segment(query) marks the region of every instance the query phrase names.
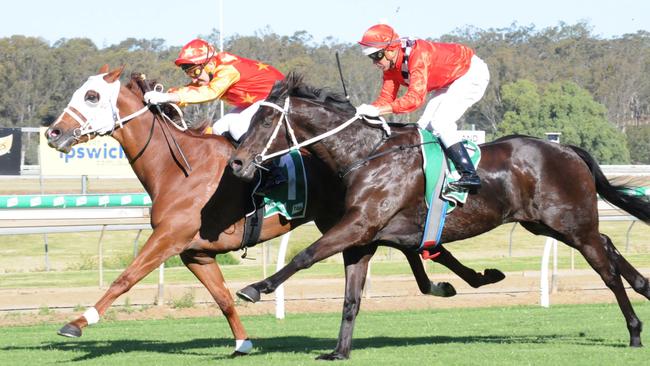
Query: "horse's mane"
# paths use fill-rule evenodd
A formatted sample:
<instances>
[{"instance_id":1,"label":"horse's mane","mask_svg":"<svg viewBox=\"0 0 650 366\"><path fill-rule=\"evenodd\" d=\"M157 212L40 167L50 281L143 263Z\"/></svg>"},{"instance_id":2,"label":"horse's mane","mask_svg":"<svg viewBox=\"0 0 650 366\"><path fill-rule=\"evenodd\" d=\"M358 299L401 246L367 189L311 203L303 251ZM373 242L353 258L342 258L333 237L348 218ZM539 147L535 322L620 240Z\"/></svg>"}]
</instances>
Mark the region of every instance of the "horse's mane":
<instances>
[{"instance_id":1,"label":"horse's mane","mask_svg":"<svg viewBox=\"0 0 650 366\"><path fill-rule=\"evenodd\" d=\"M267 99L268 100L277 103L288 96L301 98L316 102L327 108L333 109L342 113L349 114L354 114L356 110L345 96L334 92L326 88L316 88L306 84L303 80L303 76L295 72L290 72L284 79L276 82L273 87Z\"/></svg>"}]
</instances>

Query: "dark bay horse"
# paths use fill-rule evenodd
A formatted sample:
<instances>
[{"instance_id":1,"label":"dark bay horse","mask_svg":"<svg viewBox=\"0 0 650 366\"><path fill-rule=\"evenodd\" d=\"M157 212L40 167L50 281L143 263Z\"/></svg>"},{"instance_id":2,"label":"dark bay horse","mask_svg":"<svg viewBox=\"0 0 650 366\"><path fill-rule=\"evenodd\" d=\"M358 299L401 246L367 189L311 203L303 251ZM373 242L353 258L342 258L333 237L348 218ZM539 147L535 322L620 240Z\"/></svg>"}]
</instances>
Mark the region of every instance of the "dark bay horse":
<instances>
[{"instance_id":1,"label":"dark bay horse","mask_svg":"<svg viewBox=\"0 0 650 366\"><path fill-rule=\"evenodd\" d=\"M300 76L291 73L285 80L276 84L267 101L253 118L248 135L231 159L231 165L236 175L249 180L265 154L287 148L291 141L299 142L329 136L306 147L333 171L346 172L353 166L358 166L342 179L346 188L345 212L341 219L318 240L297 255L282 269L266 279L248 286L237 293L242 299L254 302L260 298L260 293L270 293L296 272L336 253L343 252L346 268L346 282L342 321L337 345L332 352L318 357L324 359L349 358L354 321L358 312L369 259L379 243L399 248L415 250L420 243L426 214L421 155L416 148L408 148L421 142L414 127L393 128L390 139L379 145L387 132L355 118L355 109L343 97L304 85ZM557 144L531 137L513 136L481 145L482 159L477 169L484 186L447 217L440 242L447 243L476 236L507 222L517 222L534 234L553 237L578 250L614 294L625 319L630 335L630 346L641 346L642 323L635 314L624 288L621 276L641 295L650 298L650 283L616 249L609 237L599 232L597 195L647 223L650 223L650 204L645 200L628 194L608 181L595 160L585 151L577 147ZM340 129L336 135L323 135L335 129ZM376 159L367 159L370 154L377 155ZM339 128L354 120L346 129Z\"/></svg>"},{"instance_id":2,"label":"dark bay horse","mask_svg":"<svg viewBox=\"0 0 650 366\"><path fill-rule=\"evenodd\" d=\"M235 178L227 167L227 162L234 149L231 143L221 136L207 135L181 131L171 125L143 104L143 90L149 86L135 73L125 87L118 81L122 68L110 71L106 65L100 71L103 75L91 77L73 96L69 106L45 133L50 146L66 153L75 145L89 141L98 134L109 134L120 143L136 175L152 199L151 220L153 232L133 262L122 272L96 304L81 316L60 329L59 334L70 337L80 337L85 326L96 323L114 301L170 257L179 253L183 262L208 290L226 317L236 340L236 352L246 353L252 346L235 308L234 302L214 257L218 254L240 249L244 227L244 215L250 211L252 184L246 184ZM305 218L288 221L277 215L265 219L259 241L265 241L283 234L304 223L314 220L320 231L324 232L336 222L342 213L343 191L339 179L328 171L325 165L307 154L304 159L309 180L308 211ZM447 266L475 287L495 282L504 277L499 270L487 270L482 274L465 267L446 252L435 260ZM406 256L422 293L451 297L455 292L451 284L430 282L419 258L415 252L405 251ZM181 156L181 149L192 168L191 172Z\"/></svg>"}]
</instances>

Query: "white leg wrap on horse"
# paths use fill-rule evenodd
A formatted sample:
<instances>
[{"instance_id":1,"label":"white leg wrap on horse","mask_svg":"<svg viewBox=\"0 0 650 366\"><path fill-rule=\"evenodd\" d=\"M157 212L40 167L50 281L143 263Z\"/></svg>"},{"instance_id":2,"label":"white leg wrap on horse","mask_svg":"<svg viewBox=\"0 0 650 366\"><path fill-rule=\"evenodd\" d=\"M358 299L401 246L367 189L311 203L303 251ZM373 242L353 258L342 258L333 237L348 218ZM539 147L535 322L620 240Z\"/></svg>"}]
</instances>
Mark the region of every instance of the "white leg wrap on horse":
<instances>
[{"instance_id":1,"label":"white leg wrap on horse","mask_svg":"<svg viewBox=\"0 0 650 366\"><path fill-rule=\"evenodd\" d=\"M235 351L248 354L252 349L253 345L251 341L248 339L244 339L246 340L236 340L236 342Z\"/></svg>"},{"instance_id":2,"label":"white leg wrap on horse","mask_svg":"<svg viewBox=\"0 0 650 366\"><path fill-rule=\"evenodd\" d=\"M91 307L86 310L83 314L84 317L89 325L95 324L99 322L100 317L97 311L94 307Z\"/></svg>"}]
</instances>

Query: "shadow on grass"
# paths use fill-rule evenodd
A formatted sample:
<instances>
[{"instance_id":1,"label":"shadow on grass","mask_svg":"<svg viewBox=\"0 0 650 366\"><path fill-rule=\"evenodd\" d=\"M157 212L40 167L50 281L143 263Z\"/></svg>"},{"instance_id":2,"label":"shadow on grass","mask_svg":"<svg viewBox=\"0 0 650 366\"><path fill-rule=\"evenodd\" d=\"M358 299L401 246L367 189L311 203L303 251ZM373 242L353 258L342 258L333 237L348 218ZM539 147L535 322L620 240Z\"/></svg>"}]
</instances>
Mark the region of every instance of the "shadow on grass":
<instances>
[{"instance_id":1,"label":"shadow on grass","mask_svg":"<svg viewBox=\"0 0 650 366\"><path fill-rule=\"evenodd\" d=\"M200 338L191 340L175 342L165 341L133 340L76 341L46 342L39 345L22 347L16 346L0 347L0 351L27 351L34 352L52 350L84 354L68 361L80 361L109 356L115 354L126 354L132 352L146 352L163 354L214 357L218 359L230 358L230 350L222 355L215 355L214 347L225 348L233 350L233 340L229 338ZM602 338L554 334L550 335L535 335L501 336L492 335L470 336L392 337L379 337L359 338L353 340L353 349L380 349L386 347L403 347L427 345L462 344L466 345L479 344L516 344L520 345L531 344L570 344L575 345L620 348L625 348L627 345ZM259 354L282 353L303 353L310 354L324 352L328 352L336 346L336 339L330 338L318 338L298 336L285 336L281 337L254 339L254 349L252 356Z\"/></svg>"}]
</instances>

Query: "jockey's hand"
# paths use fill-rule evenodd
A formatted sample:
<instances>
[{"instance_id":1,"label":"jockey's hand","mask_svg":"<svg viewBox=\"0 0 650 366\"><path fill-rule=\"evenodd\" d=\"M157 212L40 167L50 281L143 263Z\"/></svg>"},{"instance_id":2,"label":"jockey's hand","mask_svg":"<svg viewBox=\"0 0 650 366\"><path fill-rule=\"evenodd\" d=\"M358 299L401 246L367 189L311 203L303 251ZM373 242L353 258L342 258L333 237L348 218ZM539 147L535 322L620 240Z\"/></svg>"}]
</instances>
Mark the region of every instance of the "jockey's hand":
<instances>
[{"instance_id":1,"label":"jockey's hand","mask_svg":"<svg viewBox=\"0 0 650 366\"><path fill-rule=\"evenodd\" d=\"M153 104L155 105L165 103L173 102L175 103L179 101L179 99L177 95L173 93L167 93L155 91L149 91L144 94L144 100L149 104Z\"/></svg>"},{"instance_id":2,"label":"jockey's hand","mask_svg":"<svg viewBox=\"0 0 650 366\"><path fill-rule=\"evenodd\" d=\"M356 112L358 116L359 115L371 117L378 117L380 114L380 109L375 106L367 104L362 104L356 108Z\"/></svg>"}]
</instances>

